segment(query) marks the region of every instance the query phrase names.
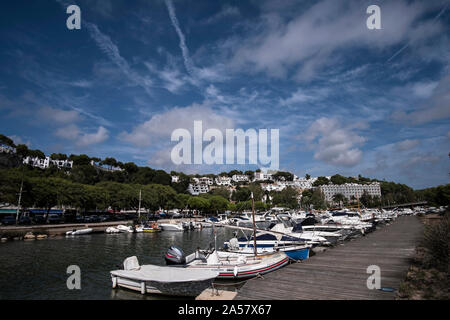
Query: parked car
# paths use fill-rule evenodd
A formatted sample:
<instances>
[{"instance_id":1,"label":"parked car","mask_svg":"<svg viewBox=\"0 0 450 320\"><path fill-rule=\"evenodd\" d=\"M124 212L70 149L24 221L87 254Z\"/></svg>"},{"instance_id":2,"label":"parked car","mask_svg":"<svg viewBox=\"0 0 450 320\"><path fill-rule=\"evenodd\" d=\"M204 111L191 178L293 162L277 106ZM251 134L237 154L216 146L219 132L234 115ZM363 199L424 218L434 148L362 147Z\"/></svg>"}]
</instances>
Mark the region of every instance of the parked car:
<instances>
[{"instance_id":1,"label":"parked car","mask_svg":"<svg viewBox=\"0 0 450 320\"><path fill-rule=\"evenodd\" d=\"M85 221L85 217L80 215L75 217L75 222L78 223L83 223Z\"/></svg>"},{"instance_id":2,"label":"parked car","mask_svg":"<svg viewBox=\"0 0 450 320\"><path fill-rule=\"evenodd\" d=\"M137 215L135 214L125 214L124 219L127 220L132 220L137 219Z\"/></svg>"},{"instance_id":3,"label":"parked car","mask_svg":"<svg viewBox=\"0 0 450 320\"><path fill-rule=\"evenodd\" d=\"M1 224L4 225L12 225L16 224L16 218L13 216L8 216L4 217L1 221Z\"/></svg>"},{"instance_id":4,"label":"parked car","mask_svg":"<svg viewBox=\"0 0 450 320\"><path fill-rule=\"evenodd\" d=\"M103 215L99 216L100 223L101 222L105 222L110 221L110 216L106 215Z\"/></svg>"},{"instance_id":5,"label":"parked car","mask_svg":"<svg viewBox=\"0 0 450 320\"><path fill-rule=\"evenodd\" d=\"M57 214L49 214L47 220L48 223L51 224L58 224L62 222L61 217Z\"/></svg>"},{"instance_id":6,"label":"parked car","mask_svg":"<svg viewBox=\"0 0 450 320\"><path fill-rule=\"evenodd\" d=\"M44 224L46 221L44 216L42 215L35 215L32 220L33 220L34 225L35 224Z\"/></svg>"},{"instance_id":7,"label":"parked car","mask_svg":"<svg viewBox=\"0 0 450 320\"><path fill-rule=\"evenodd\" d=\"M27 225L31 224L31 220L30 217L26 216L23 216L19 218L19 224L23 225Z\"/></svg>"},{"instance_id":8,"label":"parked car","mask_svg":"<svg viewBox=\"0 0 450 320\"><path fill-rule=\"evenodd\" d=\"M148 213L147 216L148 219L151 220L158 220L160 217L160 215L156 213Z\"/></svg>"},{"instance_id":9,"label":"parked car","mask_svg":"<svg viewBox=\"0 0 450 320\"><path fill-rule=\"evenodd\" d=\"M85 216L84 222L87 223L92 223L99 222L100 220L100 218L96 215L92 215L90 216Z\"/></svg>"}]
</instances>

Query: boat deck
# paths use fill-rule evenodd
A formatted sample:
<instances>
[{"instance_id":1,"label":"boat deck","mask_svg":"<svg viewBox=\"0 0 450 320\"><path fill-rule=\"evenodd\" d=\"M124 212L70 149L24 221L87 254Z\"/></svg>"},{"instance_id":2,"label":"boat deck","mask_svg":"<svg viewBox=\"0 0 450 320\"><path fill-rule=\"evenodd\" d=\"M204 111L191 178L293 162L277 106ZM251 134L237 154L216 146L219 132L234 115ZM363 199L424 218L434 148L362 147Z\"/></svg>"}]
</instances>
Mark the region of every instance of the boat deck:
<instances>
[{"instance_id":1,"label":"boat deck","mask_svg":"<svg viewBox=\"0 0 450 320\"><path fill-rule=\"evenodd\" d=\"M423 233L423 225L416 216L401 216L392 223L381 228L367 235L342 244L318 254L302 262L294 263L272 273L248 281L239 291L236 300L295 300L299 299L342 300L392 300L396 298L396 291L405 276L410 264L410 260L414 254L416 245ZM367 273L367 268L372 265L380 266L381 282L381 288L393 288L395 291L368 289L367 280L373 273Z\"/></svg>"}]
</instances>

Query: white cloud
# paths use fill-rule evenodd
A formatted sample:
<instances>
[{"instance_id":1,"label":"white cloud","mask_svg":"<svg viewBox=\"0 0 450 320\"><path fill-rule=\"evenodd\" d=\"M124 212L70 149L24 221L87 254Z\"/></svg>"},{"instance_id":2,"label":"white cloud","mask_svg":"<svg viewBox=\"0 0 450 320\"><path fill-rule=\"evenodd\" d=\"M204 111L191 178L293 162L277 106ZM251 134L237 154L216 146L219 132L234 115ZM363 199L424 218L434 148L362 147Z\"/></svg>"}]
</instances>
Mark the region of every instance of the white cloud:
<instances>
[{"instance_id":1,"label":"white cloud","mask_svg":"<svg viewBox=\"0 0 450 320\"><path fill-rule=\"evenodd\" d=\"M98 132L92 133L84 133L80 135L76 138L76 145L81 146L86 146L100 143L105 141L109 136L108 131L104 127L100 126L97 131Z\"/></svg>"},{"instance_id":2,"label":"white cloud","mask_svg":"<svg viewBox=\"0 0 450 320\"><path fill-rule=\"evenodd\" d=\"M395 144L395 149L399 151L404 151L412 149L419 145L420 141L416 139L406 139Z\"/></svg>"},{"instance_id":3,"label":"white cloud","mask_svg":"<svg viewBox=\"0 0 450 320\"><path fill-rule=\"evenodd\" d=\"M124 75L136 85L142 87L150 96L152 93L151 89L153 85L153 82L150 78L142 76L131 69L129 63L121 55L118 46L114 44L110 37L101 32L97 26L97 25L88 22L84 22L90 35L97 45L122 72Z\"/></svg>"},{"instance_id":4,"label":"white cloud","mask_svg":"<svg viewBox=\"0 0 450 320\"><path fill-rule=\"evenodd\" d=\"M327 118L323 117L313 122L305 134L301 136L305 141L314 151L314 158L336 166L352 167L361 162L363 154L361 150L356 147L367 140L355 132L356 126L349 126L345 127L335 118Z\"/></svg>"},{"instance_id":5,"label":"white cloud","mask_svg":"<svg viewBox=\"0 0 450 320\"><path fill-rule=\"evenodd\" d=\"M367 29L366 24L367 15L366 11L367 5L358 1L349 1L345 4L332 0L318 1L294 17L287 18L278 12L268 12L263 14L259 24L254 27L254 34L247 38L237 42L232 54L232 65L235 70L246 70L264 72L271 76L283 78L293 73L293 78L300 79L309 78L335 58L337 50L342 50L354 47L363 47L374 50L385 50L391 46L413 39L415 43L419 43L423 39L428 39L442 30L442 26L437 23L432 25L418 22L419 17L437 5L426 5L418 1L414 2L396 1L387 2L382 5L382 29L375 32ZM298 7L304 8L307 4Z\"/></svg>"},{"instance_id":6,"label":"white cloud","mask_svg":"<svg viewBox=\"0 0 450 320\"><path fill-rule=\"evenodd\" d=\"M207 19L202 23L205 24L209 24L216 23L221 20L225 18L234 17L238 17L240 16L240 12L238 8L227 4L222 7L220 11Z\"/></svg>"},{"instance_id":7,"label":"white cloud","mask_svg":"<svg viewBox=\"0 0 450 320\"><path fill-rule=\"evenodd\" d=\"M450 75L447 75L438 82L437 86L432 91L424 89L427 94L432 94L429 98L425 100L421 108L418 108L408 114L404 111L397 111L392 114L392 118L407 123L415 125L427 123L436 120L441 120L450 117L450 89Z\"/></svg>"},{"instance_id":8,"label":"white cloud","mask_svg":"<svg viewBox=\"0 0 450 320\"><path fill-rule=\"evenodd\" d=\"M28 140L25 141L22 137L15 135L10 135L9 138L13 140L14 144L19 145L19 144L23 144L27 146L27 147L31 147L31 142Z\"/></svg>"},{"instance_id":9,"label":"white cloud","mask_svg":"<svg viewBox=\"0 0 450 320\"><path fill-rule=\"evenodd\" d=\"M193 127L194 121L199 120L203 121L203 130L211 128L215 128L223 131L228 128L234 128L234 121L230 118L221 115L214 111L207 103L200 104L196 104L186 107L175 107L168 111L154 115L147 121L139 125L130 132L122 132L120 136L122 140L129 142L140 147L147 147L157 142L165 141L170 142L170 138L172 133L175 129L182 128L186 129L193 133Z\"/></svg>"},{"instance_id":10,"label":"white cloud","mask_svg":"<svg viewBox=\"0 0 450 320\"><path fill-rule=\"evenodd\" d=\"M190 58L188 48L186 44L185 37L180 28L178 20L175 13L175 9L171 0L165 0L165 1L169 14L172 24L178 36L180 41L179 45L182 52L182 54L187 72L192 76L194 73L194 67Z\"/></svg>"},{"instance_id":11,"label":"white cloud","mask_svg":"<svg viewBox=\"0 0 450 320\"><path fill-rule=\"evenodd\" d=\"M72 124L67 126L59 128L54 132L55 135L61 138L69 140L76 140L79 134L79 130L77 126Z\"/></svg>"},{"instance_id":12,"label":"white cloud","mask_svg":"<svg viewBox=\"0 0 450 320\"><path fill-rule=\"evenodd\" d=\"M109 138L109 131L102 126L100 126L95 133L83 133L76 125L70 124L70 125L63 127L58 128L54 133L54 135L60 138L71 141L78 147L85 147L91 145L98 144L105 141Z\"/></svg>"},{"instance_id":13,"label":"white cloud","mask_svg":"<svg viewBox=\"0 0 450 320\"><path fill-rule=\"evenodd\" d=\"M80 115L77 111L71 110L70 111L49 107L48 106L40 109L38 115L44 119L45 120L51 123L62 124L66 124L76 122L80 120Z\"/></svg>"}]
</instances>

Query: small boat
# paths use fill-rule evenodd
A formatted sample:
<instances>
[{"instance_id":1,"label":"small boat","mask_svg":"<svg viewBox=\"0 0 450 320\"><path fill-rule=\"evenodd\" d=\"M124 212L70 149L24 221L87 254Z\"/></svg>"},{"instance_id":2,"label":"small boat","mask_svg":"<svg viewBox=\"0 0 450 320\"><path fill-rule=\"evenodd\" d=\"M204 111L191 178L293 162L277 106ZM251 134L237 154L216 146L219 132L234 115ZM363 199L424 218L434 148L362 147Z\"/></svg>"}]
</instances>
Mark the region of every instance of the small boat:
<instances>
[{"instance_id":1,"label":"small boat","mask_svg":"<svg viewBox=\"0 0 450 320\"><path fill-rule=\"evenodd\" d=\"M156 232L160 232L162 228L158 227L157 223L152 223L152 225L150 226L145 226L142 228L142 232L152 233Z\"/></svg>"},{"instance_id":2,"label":"small boat","mask_svg":"<svg viewBox=\"0 0 450 320\"><path fill-rule=\"evenodd\" d=\"M175 296L184 296L193 297L197 296L206 289L212 286L212 282L219 274L218 270L204 269L191 269L167 266L147 265L140 266L136 256L127 258L124 262L124 270L119 270L111 271L112 283L113 288L120 287L127 288L133 290L140 291L142 294L149 293L161 294Z\"/></svg>"},{"instance_id":3,"label":"small boat","mask_svg":"<svg viewBox=\"0 0 450 320\"><path fill-rule=\"evenodd\" d=\"M79 229L77 230L75 229L71 231L67 231L66 234L66 236L76 235L80 235L92 233L93 231L93 229L91 228L88 228L84 229Z\"/></svg>"},{"instance_id":4,"label":"small boat","mask_svg":"<svg viewBox=\"0 0 450 320\"><path fill-rule=\"evenodd\" d=\"M133 233L134 231L132 227L123 225L117 225L115 228L120 232L124 232Z\"/></svg>"},{"instance_id":5,"label":"small boat","mask_svg":"<svg viewBox=\"0 0 450 320\"><path fill-rule=\"evenodd\" d=\"M268 273L276 270L284 266L289 263L289 258L284 252L278 252L256 255L214 250L211 252L205 252L198 250L186 257L180 247L175 246L171 246L165 256L166 263L169 265L180 265L186 270L196 269L203 270L214 270L219 272L217 279L245 279Z\"/></svg>"},{"instance_id":6,"label":"small boat","mask_svg":"<svg viewBox=\"0 0 450 320\"><path fill-rule=\"evenodd\" d=\"M276 252L284 252L290 259L295 260L304 260L309 258L310 250L313 245L305 244L295 244L276 246L258 246L257 242L257 254L260 255L268 254ZM230 241L225 243L226 251L229 252L240 253L250 255L254 254L254 249L253 242L249 243L245 246L240 246L239 242L237 238L232 238Z\"/></svg>"},{"instance_id":7,"label":"small boat","mask_svg":"<svg viewBox=\"0 0 450 320\"><path fill-rule=\"evenodd\" d=\"M118 233L122 232L118 229L114 227L110 227L106 228L105 232L108 233Z\"/></svg>"},{"instance_id":8,"label":"small boat","mask_svg":"<svg viewBox=\"0 0 450 320\"><path fill-rule=\"evenodd\" d=\"M185 227L180 223L177 224L173 223L163 223L159 224L160 228L164 231L184 231L185 229Z\"/></svg>"}]
</instances>

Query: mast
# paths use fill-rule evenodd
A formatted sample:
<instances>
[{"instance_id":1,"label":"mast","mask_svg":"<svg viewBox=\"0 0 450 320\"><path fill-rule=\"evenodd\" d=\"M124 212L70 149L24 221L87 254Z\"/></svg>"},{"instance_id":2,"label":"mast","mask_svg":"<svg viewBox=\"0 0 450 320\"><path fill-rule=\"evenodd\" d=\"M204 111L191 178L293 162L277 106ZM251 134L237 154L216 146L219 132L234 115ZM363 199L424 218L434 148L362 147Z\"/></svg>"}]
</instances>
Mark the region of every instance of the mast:
<instances>
[{"instance_id":1,"label":"mast","mask_svg":"<svg viewBox=\"0 0 450 320\"><path fill-rule=\"evenodd\" d=\"M257 252L256 235L256 230L255 215L254 204L254 200L253 191L251 194L252 206L252 210L253 226L253 230L254 236L253 234L254 242L254 251L255 257L257 256Z\"/></svg>"},{"instance_id":2,"label":"mast","mask_svg":"<svg viewBox=\"0 0 450 320\"><path fill-rule=\"evenodd\" d=\"M139 205L138 209L139 207L138 211L139 209L138 214L138 218L140 221L141 206L141 191L142 191L140 188L139 197Z\"/></svg>"},{"instance_id":3,"label":"mast","mask_svg":"<svg viewBox=\"0 0 450 320\"><path fill-rule=\"evenodd\" d=\"M19 194L18 205L16 215L16 225L18 222L20 209L21 201L23 186L23 180L22 178L21 185Z\"/></svg>"},{"instance_id":4,"label":"mast","mask_svg":"<svg viewBox=\"0 0 450 320\"><path fill-rule=\"evenodd\" d=\"M358 210L360 217L362 217L360 208L359 195L357 192L357 198Z\"/></svg>"}]
</instances>

